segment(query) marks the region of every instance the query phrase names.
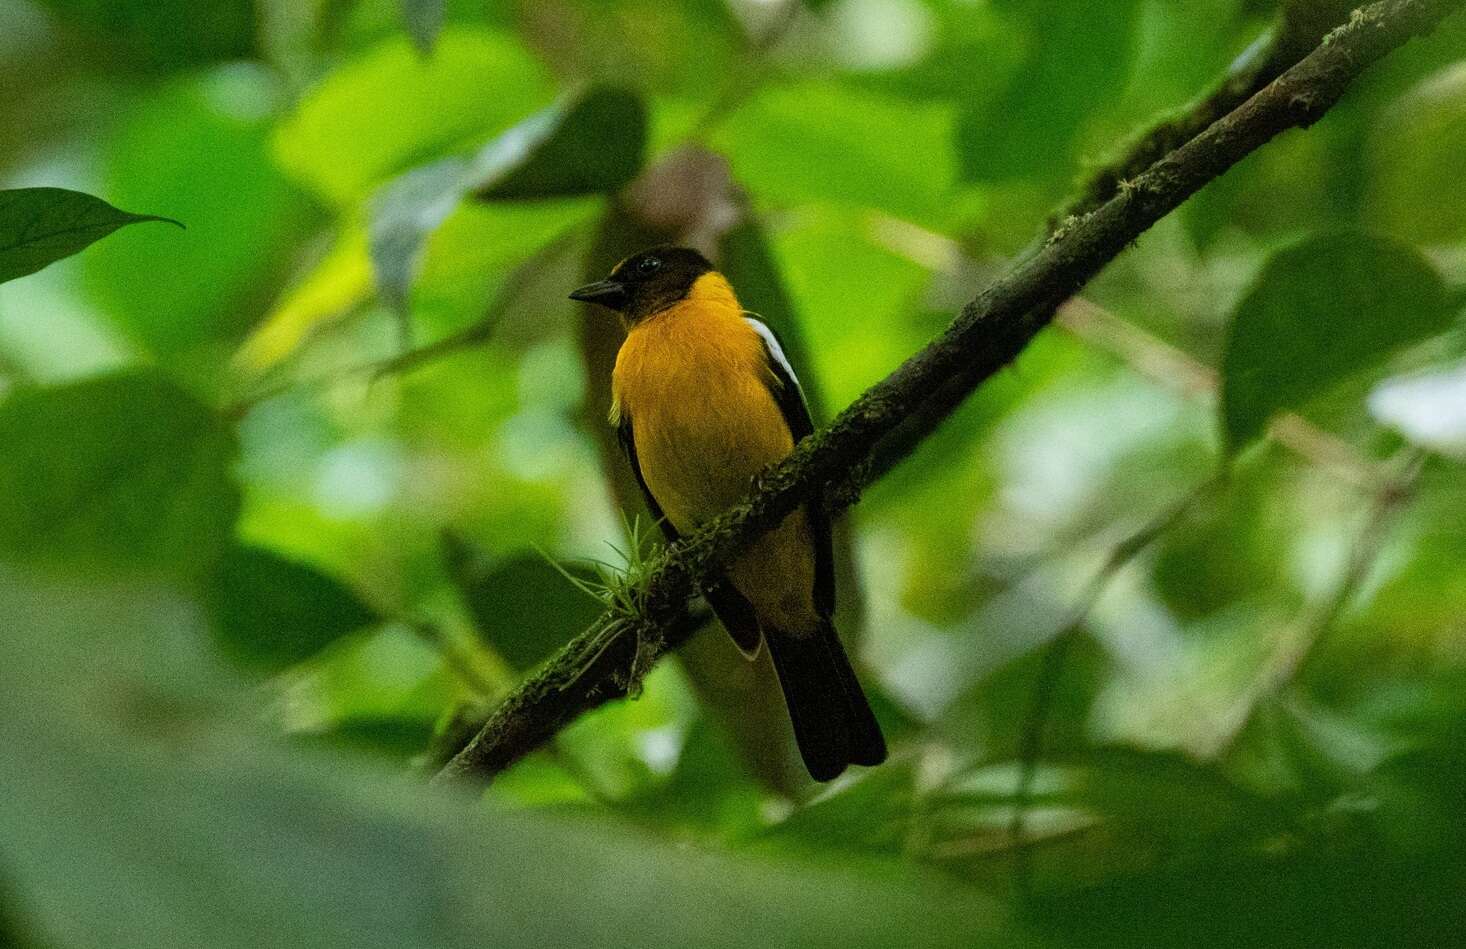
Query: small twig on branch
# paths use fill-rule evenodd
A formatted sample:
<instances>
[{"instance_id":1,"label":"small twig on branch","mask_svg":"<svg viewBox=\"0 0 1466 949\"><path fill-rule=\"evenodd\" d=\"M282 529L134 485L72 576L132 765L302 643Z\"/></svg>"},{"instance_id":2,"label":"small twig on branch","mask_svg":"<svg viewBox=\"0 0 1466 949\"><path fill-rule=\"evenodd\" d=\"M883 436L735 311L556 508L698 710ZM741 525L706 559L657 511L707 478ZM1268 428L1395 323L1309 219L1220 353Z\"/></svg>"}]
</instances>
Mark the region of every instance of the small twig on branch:
<instances>
[{"instance_id":1,"label":"small twig on branch","mask_svg":"<svg viewBox=\"0 0 1466 949\"><path fill-rule=\"evenodd\" d=\"M1157 221L1219 175L1284 130L1311 125L1331 108L1360 73L1392 50L1462 8L1466 0L1381 0L1364 9L1297 65L1244 104L1120 189L1108 202L1078 220L974 299L941 335L849 406L826 428L803 440L789 457L766 472L749 498L662 553L646 581L641 610L635 615L608 612L507 698L477 737L439 773L437 780L491 776L544 742L574 717L624 692L629 670L678 646L688 635L687 604L702 582L721 574L734 556L826 485L845 503L852 503L870 480L866 463L875 447L933 394L961 381L961 391L951 391L951 406L1011 361L1052 318L1059 306ZM945 416L928 419L933 429Z\"/></svg>"}]
</instances>

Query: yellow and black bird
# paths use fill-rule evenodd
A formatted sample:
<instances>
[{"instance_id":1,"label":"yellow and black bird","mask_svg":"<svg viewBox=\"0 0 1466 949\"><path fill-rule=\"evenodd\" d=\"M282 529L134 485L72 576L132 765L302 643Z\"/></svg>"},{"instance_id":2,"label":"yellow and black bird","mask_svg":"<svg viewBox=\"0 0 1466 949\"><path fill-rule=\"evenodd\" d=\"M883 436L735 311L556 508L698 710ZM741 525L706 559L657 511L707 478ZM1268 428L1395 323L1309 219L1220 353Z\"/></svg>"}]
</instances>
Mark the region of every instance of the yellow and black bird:
<instances>
[{"instance_id":1,"label":"yellow and black bird","mask_svg":"<svg viewBox=\"0 0 1466 949\"><path fill-rule=\"evenodd\" d=\"M670 541L741 501L760 471L790 454L796 442L813 431L804 396L779 342L768 326L743 310L729 282L697 250L659 246L626 259L606 279L577 289L570 298L618 310L628 331L613 372L611 420L651 510ZM848 764L877 765L886 758L885 741L831 622L835 596L830 524L817 499L756 541L731 566L726 576L703 592L735 643L751 659L767 641L786 701L799 750L812 777L825 782L842 773Z\"/></svg>"}]
</instances>

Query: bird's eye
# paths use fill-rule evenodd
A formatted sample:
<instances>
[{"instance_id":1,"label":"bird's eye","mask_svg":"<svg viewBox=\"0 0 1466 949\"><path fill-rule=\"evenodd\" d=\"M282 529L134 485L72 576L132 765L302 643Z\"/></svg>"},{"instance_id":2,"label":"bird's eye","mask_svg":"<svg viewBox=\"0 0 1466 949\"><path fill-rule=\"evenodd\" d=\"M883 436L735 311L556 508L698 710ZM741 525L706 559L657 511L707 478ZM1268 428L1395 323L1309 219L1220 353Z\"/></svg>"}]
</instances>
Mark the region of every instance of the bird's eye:
<instances>
[{"instance_id":1,"label":"bird's eye","mask_svg":"<svg viewBox=\"0 0 1466 949\"><path fill-rule=\"evenodd\" d=\"M655 257L648 257L641 260L637 266L638 273L642 275L648 275L657 271L661 265L660 259Z\"/></svg>"}]
</instances>

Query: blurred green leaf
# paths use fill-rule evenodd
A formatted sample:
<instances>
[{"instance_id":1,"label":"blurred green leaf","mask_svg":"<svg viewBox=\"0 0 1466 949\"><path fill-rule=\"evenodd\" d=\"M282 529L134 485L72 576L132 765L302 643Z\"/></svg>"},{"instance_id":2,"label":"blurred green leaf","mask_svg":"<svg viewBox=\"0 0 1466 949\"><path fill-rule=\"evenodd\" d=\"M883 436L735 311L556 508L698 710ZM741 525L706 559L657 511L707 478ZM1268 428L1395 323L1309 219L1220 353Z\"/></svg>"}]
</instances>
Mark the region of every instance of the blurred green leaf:
<instances>
[{"instance_id":1,"label":"blurred green leaf","mask_svg":"<svg viewBox=\"0 0 1466 949\"><path fill-rule=\"evenodd\" d=\"M253 329L233 356L233 365L240 377L250 380L268 371L291 356L305 343L327 326L370 299L373 290L366 229L353 218L344 222L331 244L316 263L283 292L270 311Z\"/></svg>"},{"instance_id":2,"label":"blurred green leaf","mask_svg":"<svg viewBox=\"0 0 1466 949\"><path fill-rule=\"evenodd\" d=\"M989 757L1015 755L1026 742L1036 691L1049 662L1049 650L1055 648L1054 630L1048 630L1049 637L1022 656L973 682L943 712L942 730L953 735L958 746ZM1067 753L1086 746L1091 710L1115 662L1093 638L1079 630L1066 633L1074 639L1066 646L1059 677L1050 694L1049 706L1045 711L1043 747L1048 754Z\"/></svg>"},{"instance_id":3,"label":"blurred green leaf","mask_svg":"<svg viewBox=\"0 0 1466 949\"><path fill-rule=\"evenodd\" d=\"M223 651L237 661L266 674L278 672L315 654L339 638L378 621L382 618L342 582L311 566L291 560L261 547L233 545L224 554L210 582L207 603Z\"/></svg>"},{"instance_id":4,"label":"blurred green leaf","mask_svg":"<svg viewBox=\"0 0 1466 949\"><path fill-rule=\"evenodd\" d=\"M374 755L401 765L409 764L427 748L433 736L433 726L431 722L409 715L375 717L355 717L332 723L325 731L304 733L294 736L301 743Z\"/></svg>"},{"instance_id":5,"label":"blurred green leaf","mask_svg":"<svg viewBox=\"0 0 1466 949\"><path fill-rule=\"evenodd\" d=\"M577 633L589 626L602 613L602 605L577 587L538 553L524 553L490 564L468 541L451 532L443 533L443 555L450 574L472 616L480 636L514 668L525 671L539 664ZM576 575L587 575L571 563L564 568Z\"/></svg>"},{"instance_id":6,"label":"blurred green leaf","mask_svg":"<svg viewBox=\"0 0 1466 949\"><path fill-rule=\"evenodd\" d=\"M0 550L7 558L197 575L209 569L222 552L232 532L239 499L231 474L235 441L215 414L172 384L151 373L96 378L65 386L16 390L0 408Z\"/></svg>"},{"instance_id":7,"label":"blurred green leaf","mask_svg":"<svg viewBox=\"0 0 1466 949\"><path fill-rule=\"evenodd\" d=\"M1034 901L1030 911L1052 937L1068 945L1130 949L1138 945L1226 949L1247 946L1287 946L1296 949L1364 949L1385 944L1395 947L1437 947L1456 943L1466 919L1458 899L1461 863L1453 854L1424 861L1404 858L1396 851L1383 849L1372 835L1357 833L1317 842L1313 849L1298 849L1288 837L1248 853L1217 852L1164 863L1144 871L1114 876L1094 886L1055 888Z\"/></svg>"},{"instance_id":8,"label":"blurred green leaf","mask_svg":"<svg viewBox=\"0 0 1466 949\"><path fill-rule=\"evenodd\" d=\"M862 874L711 852L691 852L618 828L483 810L455 797L428 794L350 758L287 751L257 735L249 718L229 713L227 699L242 694L198 649L199 639L180 603L120 591L37 590L0 575L0 627L14 633L0 639L0 846L17 897L16 916L58 945L150 949L284 945L375 947L481 946L487 932L497 946L598 945L748 947L787 944L843 947L1028 945L1030 940L980 894L934 881Z\"/></svg>"},{"instance_id":9,"label":"blurred green leaf","mask_svg":"<svg viewBox=\"0 0 1466 949\"><path fill-rule=\"evenodd\" d=\"M699 716L684 736L674 772L663 782L651 785L621 805L649 821L683 831L715 835L724 839L737 839L761 830L765 824L760 813L762 798L746 767L738 758L727 734L715 727L707 717Z\"/></svg>"},{"instance_id":10,"label":"blurred green leaf","mask_svg":"<svg viewBox=\"0 0 1466 949\"><path fill-rule=\"evenodd\" d=\"M540 46L555 63L558 74L580 78L632 82L640 89L670 99L706 100L725 88L731 74L747 61L737 58L748 46L742 18L729 8L728 0L681 0L671 3L661 0L558 0L554 15L539 21L547 27ZM521 13L520 24L533 21Z\"/></svg>"},{"instance_id":11,"label":"blurred green leaf","mask_svg":"<svg viewBox=\"0 0 1466 949\"><path fill-rule=\"evenodd\" d=\"M1466 62L1458 62L1425 79L1386 111L1370 137L1369 197L1365 207L1367 219L1385 231L1418 243L1444 243L1466 239L1466 194L1460 186L1460 157L1466 154Z\"/></svg>"},{"instance_id":12,"label":"blurred green leaf","mask_svg":"<svg viewBox=\"0 0 1466 949\"><path fill-rule=\"evenodd\" d=\"M760 849L794 852L837 852L847 857L856 854L872 857L897 855L916 833L914 826L921 818L914 813L915 781L914 764L909 761L893 761L868 771L861 769L855 779L801 807L786 819L753 840Z\"/></svg>"},{"instance_id":13,"label":"blurred green leaf","mask_svg":"<svg viewBox=\"0 0 1466 949\"><path fill-rule=\"evenodd\" d=\"M1010 77L1004 94L990 102L981 102L963 112L957 128L956 147L962 178L968 181L997 181L1016 178L1050 178L1067 176L1072 166L1067 159L1082 123L1119 90L1127 75L1141 3L1137 0L1076 4L1060 0L1007 0L1001 5L1023 25L1030 48L1029 60Z\"/></svg>"},{"instance_id":14,"label":"blurred green leaf","mask_svg":"<svg viewBox=\"0 0 1466 949\"><path fill-rule=\"evenodd\" d=\"M201 75L182 78L150 90L127 110L105 140L102 157L107 193L120 203L162 210L189 222L186 240L156 241L144 232L124 232L82 257L82 275L87 288L127 334L163 355L180 355L199 347L208 355L222 354L221 340L241 333L265 306L269 283L285 269L306 217L302 199L271 164L266 147L269 113L279 90L276 80L262 68L226 67ZM205 386L213 383L213 359L204 368Z\"/></svg>"},{"instance_id":15,"label":"blurred green leaf","mask_svg":"<svg viewBox=\"0 0 1466 949\"><path fill-rule=\"evenodd\" d=\"M646 137L646 117L637 95L614 87L598 86L566 102L537 113L497 137L472 157L450 157L412 170L389 183L373 198L370 228L370 250L379 289L389 304L404 312L425 242L467 195L485 201L538 198L558 198L613 192L628 182L640 168Z\"/></svg>"},{"instance_id":16,"label":"blurred green leaf","mask_svg":"<svg viewBox=\"0 0 1466 949\"><path fill-rule=\"evenodd\" d=\"M373 199L369 229L369 249L378 289L385 302L399 312L407 311L411 287L419 269L423 243L457 206L464 193L469 161L458 158L447 158L407 172L385 186Z\"/></svg>"},{"instance_id":17,"label":"blurred green leaf","mask_svg":"<svg viewBox=\"0 0 1466 949\"><path fill-rule=\"evenodd\" d=\"M1452 316L1441 275L1414 248L1394 240L1353 232L1336 232L1312 237L1274 255L1238 306L1231 325L1222 366L1221 418L1228 447L1233 453L1263 433L1274 413L1300 408L1339 382L1385 361L1395 351L1446 330Z\"/></svg>"},{"instance_id":18,"label":"blurred green leaf","mask_svg":"<svg viewBox=\"0 0 1466 949\"><path fill-rule=\"evenodd\" d=\"M545 198L611 193L631 181L641 169L647 138L647 114L639 96L625 88L599 84L563 104L541 112L505 133L474 157L469 187L477 200Z\"/></svg>"},{"instance_id":19,"label":"blurred green leaf","mask_svg":"<svg viewBox=\"0 0 1466 949\"><path fill-rule=\"evenodd\" d=\"M895 68L855 70L843 77L848 82L917 99L957 102L967 111L992 102L1005 90L1009 77L1022 65L1028 54L1022 43L1016 42L1014 23L997 4L941 3L917 3L934 28L930 47L918 61ZM976 61L983 65L979 70L971 67Z\"/></svg>"},{"instance_id":20,"label":"blurred green leaf","mask_svg":"<svg viewBox=\"0 0 1466 949\"><path fill-rule=\"evenodd\" d=\"M801 336L830 405L846 405L895 366L926 339L925 328L913 325L911 310L931 280L929 271L876 240L866 216L856 211L818 207L808 209L784 227L770 232L788 291L801 318Z\"/></svg>"},{"instance_id":21,"label":"blurred green leaf","mask_svg":"<svg viewBox=\"0 0 1466 949\"><path fill-rule=\"evenodd\" d=\"M445 0L400 0L403 18L409 34L423 56L428 56L432 54L439 33L442 28L445 12Z\"/></svg>"},{"instance_id":22,"label":"blurred green leaf","mask_svg":"<svg viewBox=\"0 0 1466 949\"><path fill-rule=\"evenodd\" d=\"M826 81L808 80L768 87L730 116L713 138L714 145L729 158L736 178L765 201L781 205L821 201L846 206L875 208L922 223L940 224L952 213L949 204L957 173L952 150L953 108L943 103L913 102Z\"/></svg>"},{"instance_id":23,"label":"blurred green leaf","mask_svg":"<svg viewBox=\"0 0 1466 949\"><path fill-rule=\"evenodd\" d=\"M65 25L103 45L127 67L166 71L251 56L255 48L255 5L249 0L151 0L142 3L117 0L41 0Z\"/></svg>"},{"instance_id":24,"label":"blurred green leaf","mask_svg":"<svg viewBox=\"0 0 1466 949\"><path fill-rule=\"evenodd\" d=\"M0 190L0 283L33 273L53 262L76 253L121 227L138 222L157 221L183 225L170 218L122 211L91 195L66 189L42 187Z\"/></svg>"},{"instance_id":25,"label":"blurred green leaf","mask_svg":"<svg viewBox=\"0 0 1466 949\"><path fill-rule=\"evenodd\" d=\"M275 152L286 172L336 204L348 205L366 195L376 184L408 166L468 147L498 132L551 97L551 89L544 70L517 39L499 32L453 27L443 33L431 59L424 61L407 38L392 38L332 72L275 131Z\"/></svg>"},{"instance_id":26,"label":"blurred green leaf","mask_svg":"<svg viewBox=\"0 0 1466 949\"><path fill-rule=\"evenodd\" d=\"M1401 850L1458 861L1466 845L1466 837L1459 818L1466 801L1466 743L1466 719L1458 717L1428 722L1429 727L1445 728L1445 732L1436 743L1402 752L1381 763L1371 776L1367 785L1380 804L1377 819L1386 837Z\"/></svg>"},{"instance_id":27,"label":"blurred green leaf","mask_svg":"<svg viewBox=\"0 0 1466 949\"><path fill-rule=\"evenodd\" d=\"M1239 833L1258 839L1283 831L1287 825L1287 809L1279 803L1238 785L1215 766L1191 760L1176 753L1112 747L1094 750L1062 762L1071 783L1053 799L1082 805L1105 819L1118 820L1149 837L1166 839L1172 856L1179 845L1202 850L1220 841L1241 850L1249 844Z\"/></svg>"},{"instance_id":28,"label":"blurred green leaf","mask_svg":"<svg viewBox=\"0 0 1466 949\"><path fill-rule=\"evenodd\" d=\"M1256 463L1234 465L1228 482L1204 498L1193 509L1189 516L1157 539L1153 570L1153 585L1166 606L1186 623L1193 623L1248 597L1255 597L1271 587L1287 563L1287 543L1295 525L1275 506L1283 495L1278 466L1261 457Z\"/></svg>"}]
</instances>

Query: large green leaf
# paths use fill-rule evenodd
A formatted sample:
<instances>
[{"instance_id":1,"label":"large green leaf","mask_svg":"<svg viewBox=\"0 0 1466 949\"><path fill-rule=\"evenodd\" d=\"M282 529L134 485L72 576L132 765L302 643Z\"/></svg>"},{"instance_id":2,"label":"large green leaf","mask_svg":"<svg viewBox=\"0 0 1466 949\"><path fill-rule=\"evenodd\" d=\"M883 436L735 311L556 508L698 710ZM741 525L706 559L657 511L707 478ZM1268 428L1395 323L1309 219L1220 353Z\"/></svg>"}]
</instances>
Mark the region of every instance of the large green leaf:
<instances>
[{"instance_id":1,"label":"large green leaf","mask_svg":"<svg viewBox=\"0 0 1466 949\"><path fill-rule=\"evenodd\" d=\"M236 545L226 551L211 581L208 604L223 651L247 665L270 674L310 657L340 637L378 621L381 617L342 582L309 565L292 561L264 548Z\"/></svg>"},{"instance_id":2,"label":"large green leaf","mask_svg":"<svg viewBox=\"0 0 1466 949\"><path fill-rule=\"evenodd\" d=\"M1089 752L1065 761L1062 766L1068 777L1067 785L1054 799L1091 809L1103 819L1114 819L1150 836L1166 838L1171 848L1203 848L1243 831L1254 839L1234 838L1228 842L1240 849L1267 835L1286 829L1286 812L1280 802L1258 794L1234 782L1217 767L1196 762L1176 753L1112 747Z\"/></svg>"},{"instance_id":3,"label":"large green leaf","mask_svg":"<svg viewBox=\"0 0 1466 949\"><path fill-rule=\"evenodd\" d=\"M334 947L602 946L673 947L963 947L1034 944L983 895L916 874L863 873L680 847L621 827L485 810L450 796L402 786L399 778L346 757L287 750L257 734L254 717L236 711L244 695L204 652L184 603L116 590L40 590L0 577L0 756L0 842L16 924L58 947L125 949L291 945Z\"/></svg>"},{"instance_id":4,"label":"large green leaf","mask_svg":"<svg viewBox=\"0 0 1466 949\"><path fill-rule=\"evenodd\" d=\"M538 113L507 130L470 157L448 157L405 173L384 187L374 199L370 228L370 251L380 293L394 308L405 310L426 240L467 195L483 200L559 198L614 192L633 178L640 166L646 142L646 115L640 99L635 94L615 87L597 86L576 97Z\"/></svg>"},{"instance_id":5,"label":"large green leaf","mask_svg":"<svg viewBox=\"0 0 1466 949\"><path fill-rule=\"evenodd\" d=\"M539 664L573 636L589 626L603 612L600 603L578 588L543 556L529 551L492 564L469 542L453 533L444 533L443 547L447 568L482 638L515 669L527 670ZM565 568L585 577L584 573L573 564Z\"/></svg>"},{"instance_id":6,"label":"large green leaf","mask_svg":"<svg viewBox=\"0 0 1466 949\"><path fill-rule=\"evenodd\" d=\"M230 472L234 440L213 412L170 383L150 373L97 378L61 387L18 390L0 406L0 558L102 566L118 569L159 570L192 574L207 570L222 551L231 534L239 500Z\"/></svg>"},{"instance_id":7,"label":"large green leaf","mask_svg":"<svg viewBox=\"0 0 1466 949\"><path fill-rule=\"evenodd\" d=\"M1223 360L1221 410L1225 440L1233 452L1263 433L1270 418L1279 411L1300 408L1343 380L1385 361L1393 352L1447 329L1452 312L1440 274L1414 248L1394 240L1351 231L1318 235L1273 255L1234 313Z\"/></svg>"},{"instance_id":8,"label":"large green leaf","mask_svg":"<svg viewBox=\"0 0 1466 949\"><path fill-rule=\"evenodd\" d=\"M428 156L452 152L493 135L550 98L551 90L544 70L521 44L505 33L455 28L444 31L431 58L424 60L407 37L393 38L332 72L276 131L275 147L278 160L289 173L335 203L347 205L363 197L378 183Z\"/></svg>"},{"instance_id":9,"label":"large green leaf","mask_svg":"<svg viewBox=\"0 0 1466 949\"><path fill-rule=\"evenodd\" d=\"M1032 48L1028 61L1010 77L1004 94L988 102L981 101L962 115L957 132L957 154L964 180L989 181L1017 178L1052 178L1069 172L1067 159L1083 120L1106 104L1126 79L1140 6L1139 0L1112 0L1106 3L1071 3L1064 0L1008 0L1003 4L1025 28Z\"/></svg>"},{"instance_id":10,"label":"large green leaf","mask_svg":"<svg viewBox=\"0 0 1466 949\"><path fill-rule=\"evenodd\" d=\"M98 42L125 67L170 70L227 60L247 58L255 49L255 9L250 0L151 0L147 2L119 2L115 0L42 0L42 5L52 12L63 25Z\"/></svg>"},{"instance_id":11,"label":"large green leaf","mask_svg":"<svg viewBox=\"0 0 1466 949\"><path fill-rule=\"evenodd\" d=\"M178 222L168 218L122 211L100 199L84 193L58 188L41 187L0 191L0 283L33 273L58 260L76 253L127 224L149 221Z\"/></svg>"},{"instance_id":12,"label":"large green leaf","mask_svg":"<svg viewBox=\"0 0 1466 949\"><path fill-rule=\"evenodd\" d=\"M1388 232L1416 242L1451 242L1466 238L1466 193L1460 186L1461 159L1466 153L1466 62L1458 62L1429 77L1385 111L1370 144L1369 197L1365 210L1369 220Z\"/></svg>"},{"instance_id":13,"label":"large green leaf","mask_svg":"<svg viewBox=\"0 0 1466 949\"><path fill-rule=\"evenodd\" d=\"M793 204L817 201L857 207L872 207L926 224L943 224L952 211L949 205L957 171L952 148L954 109L943 103L913 102L826 81L806 81L768 87L731 116L712 141L728 158L738 181L767 202Z\"/></svg>"},{"instance_id":14,"label":"large green leaf","mask_svg":"<svg viewBox=\"0 0 1466 949\"><path fill-rule=\"evenodd\" d=\"M499 137L474 157L470 187L475 197L481 200L548 198L614 192L630 181L640 171L647 140L647 115L640 97L623 87L596 85L562 104L537 114Z\"/></svg>"}]
</instances>

